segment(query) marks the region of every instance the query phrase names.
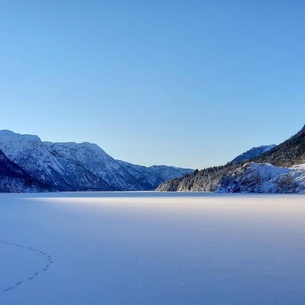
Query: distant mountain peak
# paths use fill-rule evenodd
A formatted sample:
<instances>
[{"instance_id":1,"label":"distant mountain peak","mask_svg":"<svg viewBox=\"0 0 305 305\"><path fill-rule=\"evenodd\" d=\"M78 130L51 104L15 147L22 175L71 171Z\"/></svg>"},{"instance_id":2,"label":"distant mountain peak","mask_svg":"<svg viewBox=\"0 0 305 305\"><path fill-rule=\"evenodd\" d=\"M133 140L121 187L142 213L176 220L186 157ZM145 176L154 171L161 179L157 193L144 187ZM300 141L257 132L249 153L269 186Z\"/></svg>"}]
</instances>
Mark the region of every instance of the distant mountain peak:
<instances>
[{"instance_id":1,"label":"distant mountain peak","mask_svg":"<svg viewBox=\"0 0 305 305\"><path fill-rule=\"evenodd\" d=\"M238 156L231 161L232 163L236 163L238 164L261 155L271 150L277 146L274 144L271 145L263 145L258 147L254 147L243 153Z\"/></svg>"},{"instance_id":2,"label":"distant mountain peak","mask_svg":"<svg viewBox=\"0 0 305 305\"><path fill-rule=\"evenodd\" d=\"M29 141L27 142L34 141L41 141L39 137L37 135L23 134L16 133L9 130L0 130L0 135L1 139L5 139L7 141Z\"/></svg>"}]
</instances>

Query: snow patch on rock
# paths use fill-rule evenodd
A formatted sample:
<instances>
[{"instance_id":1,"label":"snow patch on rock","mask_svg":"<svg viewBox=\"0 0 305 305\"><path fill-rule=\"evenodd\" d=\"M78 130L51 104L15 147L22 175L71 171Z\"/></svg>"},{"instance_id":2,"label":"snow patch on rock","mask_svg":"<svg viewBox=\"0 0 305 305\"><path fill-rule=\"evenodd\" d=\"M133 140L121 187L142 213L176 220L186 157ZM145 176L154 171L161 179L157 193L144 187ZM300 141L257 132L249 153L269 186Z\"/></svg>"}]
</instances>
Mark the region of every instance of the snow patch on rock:
<instances>
[{"instance_id":1,"label":"snow patch on rock","mask_svg":"<svg viewBox=\"0 0 305 305\"><path fill-rule=\"evenodd\" d=\"M217 191L219 192L232 193L300 193L305 191L305 164L296 165L289 168L283 167L279 167L266 163L254 163L250 162L238 168L231 175L222 177L220 186Z\"/></svg>"}]
</instances>

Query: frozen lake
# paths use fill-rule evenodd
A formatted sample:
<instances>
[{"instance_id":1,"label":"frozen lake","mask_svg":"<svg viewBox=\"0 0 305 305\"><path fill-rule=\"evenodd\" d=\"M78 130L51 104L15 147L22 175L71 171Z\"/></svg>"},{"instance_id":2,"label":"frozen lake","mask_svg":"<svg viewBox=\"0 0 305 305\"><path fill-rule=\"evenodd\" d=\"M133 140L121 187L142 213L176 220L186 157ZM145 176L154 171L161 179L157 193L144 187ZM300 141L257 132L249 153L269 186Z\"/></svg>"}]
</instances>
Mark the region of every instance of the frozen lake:
<instances>
[{"instance_id":1,"label":"frozen lake","mask_svg":"<svg viewBox=\"0 0 305 305\"><path fill-rule=\"evenodd\" d=\"M0 194L0 305L202 305L272 305L305 304L305 195L230 195L196 194L132 193L66 193L62 194Z\"/></svg>"}]
</instances>

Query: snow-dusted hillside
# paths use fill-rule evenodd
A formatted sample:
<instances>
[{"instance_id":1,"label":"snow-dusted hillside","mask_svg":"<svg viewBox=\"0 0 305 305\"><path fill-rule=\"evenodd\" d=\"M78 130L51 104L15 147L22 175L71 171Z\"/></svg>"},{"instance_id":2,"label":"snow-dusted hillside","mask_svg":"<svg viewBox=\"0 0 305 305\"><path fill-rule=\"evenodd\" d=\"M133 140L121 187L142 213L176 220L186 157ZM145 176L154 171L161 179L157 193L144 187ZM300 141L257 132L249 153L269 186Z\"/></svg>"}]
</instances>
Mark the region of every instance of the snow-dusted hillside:
<instances>
[{"instance_id":1,"label":"snow-dusted hillside","mask_svg":"<svg viewBox=\"0 0 305 305\"><path fill-rule=\"evenodd\" d=\"M299 193L305 191L305 164L295 166L288 168L274 166L270 164L246 163L246 164L236 169L231 175L223 177L218 192L234 193L238 192L257 193Z\"/></svg>"},{"instance_id":2,"label":"snow-dusted hillside","mask_svg":"<svg viewBox=\"0 0 305 305\"><path fill-rule=\"evenodd\" d=\"M41 141L38 136L17 134L11 131L3 130L0 133L0 148L11 162L13 162L25 171L31 178L40 182L46 190L71 191L76 191L99 190L105 191L122 190L152 190L156 188L158 184L174 177L180 177L192 171L188 169L178 169L173 167L157 166L149 168L115 160L99 147L95 144L87 143L54 143Z\"/></svg>"},{"instance_id":3,"label":"snow-dusted hillside","mask_svg":"<svg viewBox=\"0 0 305 305\"><path fill-rule=\"evenodd\" d=\"M190 191L213 192L219 190L223 192L304 192L304 173L305 155L305 125L300 131L290 138L277 146L271 145L253 148L237 157L233 161L221 166L217 166L195 171L194 173L181 178L176 178L160 185L157 190L162 191ZM260 165L248 164L243 166L247 162L254 162Z\"/></svg>"}]
</instances>

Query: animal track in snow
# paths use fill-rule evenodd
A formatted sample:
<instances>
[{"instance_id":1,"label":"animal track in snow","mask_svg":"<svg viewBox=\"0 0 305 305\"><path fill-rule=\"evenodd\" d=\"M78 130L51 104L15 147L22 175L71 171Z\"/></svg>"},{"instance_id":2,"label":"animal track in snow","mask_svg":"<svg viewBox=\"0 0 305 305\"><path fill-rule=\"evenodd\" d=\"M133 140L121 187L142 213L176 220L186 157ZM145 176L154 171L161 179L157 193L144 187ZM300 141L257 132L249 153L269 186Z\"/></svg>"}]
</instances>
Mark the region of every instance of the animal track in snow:
<instances>
[{"instance_id":1,"label":"animal track in snow","mask_svg":"<svg viewBox=\"0 0 305 305\"><path fill-rule=\"evenodd\" d=\"M22 248L26 250L32 251L46 258L46 260L45 264L42 269L39 270L28 276L25 280L21 280L17 282L13 285L7 288L3 289L2 288L2 293L10 291L16 288L25 282L33 280L37 277L40 272L44 272L48 270L50 266L54 261L51 255L41 250L39 250L30 246L27 246L21 245L17 243L12 243L4 240L0 240L0 244L2 244L6 246L10 246L15 247Z\"/></svg>"}]
</instances>

